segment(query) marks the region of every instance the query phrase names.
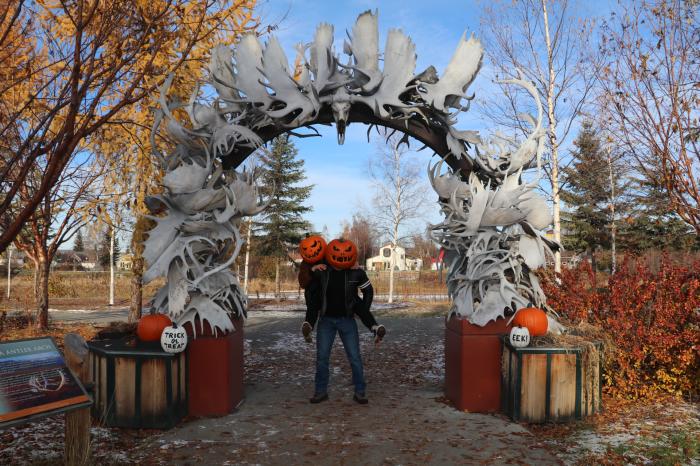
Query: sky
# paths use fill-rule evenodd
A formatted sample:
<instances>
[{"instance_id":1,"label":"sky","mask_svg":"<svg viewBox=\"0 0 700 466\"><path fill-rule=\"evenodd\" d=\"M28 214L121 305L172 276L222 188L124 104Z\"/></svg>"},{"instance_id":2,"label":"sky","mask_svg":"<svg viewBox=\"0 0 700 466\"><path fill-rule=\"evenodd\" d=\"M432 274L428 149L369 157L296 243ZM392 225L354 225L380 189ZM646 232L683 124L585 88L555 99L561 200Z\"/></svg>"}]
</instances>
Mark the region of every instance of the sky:
<instances>
[{"instance_id":1,"label":"sky","mask_svg":"<svg viewBox=\"0 0 700 466\"><path fill-rule=\"evenodd\" d=\"M380 52L388 31L391 27L401 29L411 37L416 45L417 57L416 73L433 64L440 73L446 67L464 31L470 34L478 31L478 7L463 1L423 1L419 2L354 0L339 2L311 0L277 0L259 3L259 12L264 24L280 24L275 33L292 63L295 55L294 44L312 42L317 24L324 22L334 25L336 50L340 51L347 31L351 29L358 15L369 9L379 9ZM337 144L335 127L315 126L324 137L317 138L294 139L300 157L304 159L308 178L306 183L315 185L308 203L314 210L305 216L318 232L326 226L331 236L340 235L342 222L351 220L353 212L371 213L372 186L367 170L368 158L376 152L375 143L367 143L367 126L356 123L349 126L343 147ZM436 203L422 221L416 222L408 228L413 231L424 230L427 222L436 223L441 220ZM414 155L426 168L432 152L426 150ZM478 82L471 88L478 92ZM428 183L426 173L421 181ZM412 148L420 148L417 142ZM472 125L463 129L474 129Z\"/></svg>"}]
</instances>

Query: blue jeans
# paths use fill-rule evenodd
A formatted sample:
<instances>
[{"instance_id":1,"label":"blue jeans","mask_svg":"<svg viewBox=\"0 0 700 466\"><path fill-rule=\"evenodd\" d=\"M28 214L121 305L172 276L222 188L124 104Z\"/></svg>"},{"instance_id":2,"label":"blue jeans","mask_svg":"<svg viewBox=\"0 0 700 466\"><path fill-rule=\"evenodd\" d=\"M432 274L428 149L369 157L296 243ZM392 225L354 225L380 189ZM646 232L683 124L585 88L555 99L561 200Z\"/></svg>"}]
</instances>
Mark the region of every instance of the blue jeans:
<instances>
[{"instance_id":1,"label":"blue jeans","mask_svg":"<svg viewBox=\"0 0 700 466\"><path fill-rule=\"evenodd\" d=\"M317 350L316 361L315 394L322 394L327 393L329 380L329 362L331 351L337 331L340 336L349 362L352 370L352 379L356 393L364 393L366 386L363 373L363 366L360 352L358 328L355 319L351 317L330 317L324 316L319 320L317 328Z\"/></svg>"}]
</instances>

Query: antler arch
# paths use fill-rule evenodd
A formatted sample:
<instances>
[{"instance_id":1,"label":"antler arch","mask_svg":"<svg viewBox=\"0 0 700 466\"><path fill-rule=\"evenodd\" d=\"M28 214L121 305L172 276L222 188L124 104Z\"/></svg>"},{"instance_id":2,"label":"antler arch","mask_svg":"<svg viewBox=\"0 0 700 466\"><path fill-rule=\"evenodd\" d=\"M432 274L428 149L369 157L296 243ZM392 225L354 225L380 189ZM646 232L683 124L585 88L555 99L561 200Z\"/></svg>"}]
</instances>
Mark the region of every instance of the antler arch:
<instances>
[{"instance_id":1,"label":"antler arch","mask_svg":"<svg viewBox=\"0 0 700 466\"><path fill-rule=\"evenodd\" d=\"M197 89L187 104L167 101L170 78L161 89L161 114L156 119L155 133L164 118L167 130L178 145L170 155L163 158L165 193L149 203L165 207L166 217L153 217L157 224L146 243L147 280L159 275L168 276L168 283L157 295L153 306L181 321L207 320L215 330L231 331L230 317L244 314L246 303L235 276L224 266L235 258L242 242L237 228L241 218L264 208L264 202L258 199L254 179L235 172L248 155L275 136L317 124L335 124L340 145L344 142L345 128L353 122L384 126L407 133L433 150L452 170L444 175L431 166L430 173L446 221L432 228L434 239L447 249L451 264L448 283L454 311L481 326L530 301L544 306L544 296L532 271L543 264L547 250L556 244L546 241L537 230L550 222L531 184L523 185L520 176L542 152L543 135L539 97L531 84L521 80L510 80L530 92L538 106L538 118L527 117L533 126L530 136L521 143L496 136L484 142L477 131L457 129L457 113L468 110L471 98L466 92L480 68L483 50L477 39L463 35L448 65L440 76L433 66L415 74L416 58L414 42L400 30L390 30L385 43L383 66L380 70L377 14L370 11L360 14L343 48L348 60L343 64L333 48L333 26L323 23L317 29L312 43L298 46L295 70L274 36L264 44L253 34L244 35L234 50L224 47L214 48L209 66L210 83L218 94L212 103L199 102ZM183 106L191 122L186 126L176 120L171 110Z\"/></svg>"}]
</instances>

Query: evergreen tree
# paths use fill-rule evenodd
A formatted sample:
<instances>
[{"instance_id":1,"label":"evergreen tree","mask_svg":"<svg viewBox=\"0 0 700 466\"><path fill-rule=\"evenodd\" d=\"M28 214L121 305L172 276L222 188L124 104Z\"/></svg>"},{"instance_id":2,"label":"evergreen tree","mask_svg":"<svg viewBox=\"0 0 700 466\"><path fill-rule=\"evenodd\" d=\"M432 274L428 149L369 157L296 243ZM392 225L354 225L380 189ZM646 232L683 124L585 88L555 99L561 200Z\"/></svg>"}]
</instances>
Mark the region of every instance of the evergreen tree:
<instances>
[{"instance_id":1,"label":"evergreen tree","mask_svg":"<svg viewBox=\"0 0 700 466\"><path fill-rule=\"evenodd\" d=\"M663 178L658 167L659 175L652 178L640 174L632 180L634 188L631 198L634 207L625 222L621 232L621 243L622 247L629 250L638 251L650 249L670 249L679 250L700 249L700 238L695 234L694 230L675 213L669 201L669 195L663 183Z\"/></svg>"},{"instance_id":2,"label":"evergreen tree","mask_svg":"<svg viewBox=\"0 0 700 466\"><path fill-rule=\"evenodd\" d=\"M79 229L75 237L73 250L76 252L84 252L85 248L84 243L84 241L81 228Z\"/></svg>"},{"instance_id":3,"label":"evergreen tree","mask_svg":"<svg viewBox=\"0 0 700 466\"><path fill-rule=\"evenodd\" d=\"M98 251L98 261L102 268L106 270L109 266L110 262L111 233L113 229L107 228L105 232ZM115 235L114 244L113 265L116 265L120 255L120 249L118 239Z\"/></svg>"},{"instance_id":4,"label":"evergreen tree","mask_svg":"<svg viewBox=\"0 0 700 466\"><path fill-rule=\"evenodd\" d=\"M609 248L611 244L611 233L612 213L611 206L612 194L608 156L604 151L592 123L585 121L574 143L574 148L571 153L574 162L562 172L568 189L561 191L562 199L567 204L567 210L563 215L563 225L566 231L563 243L566 249L577 251L586 251L594 263L595 259L593 254L597 248ZM625 204L620 201L623 197L626 187L615 174L619 174L620 170L613 161L613 179L616 201L616 217L619 217Z\"/></svg>"},{"instance_id":5,"label":"evergreen tree","mask_svg":"<svg viewBox=\"0 0 700 466\"><path fill-rule=\"evenodd\" d=\"M301 216L312 209L303 204L310 195L313 185L300 185L306 178L304 171L304 161L296 158L298 151L290 140L287 134L275 138L272 142L270 150L265 152L261 157L263 168L261 176L263 190L267 196L271 195L270 203L263 213L262 220L256 222L255 228L259 233L260 238L258 251L262 254L274 257L276 266L276 285L279 293L279 266L282 260L286 258L289 250L296 247L303 236L304 232L310 230L310 223Z\"/></svg>"}]
</instances>

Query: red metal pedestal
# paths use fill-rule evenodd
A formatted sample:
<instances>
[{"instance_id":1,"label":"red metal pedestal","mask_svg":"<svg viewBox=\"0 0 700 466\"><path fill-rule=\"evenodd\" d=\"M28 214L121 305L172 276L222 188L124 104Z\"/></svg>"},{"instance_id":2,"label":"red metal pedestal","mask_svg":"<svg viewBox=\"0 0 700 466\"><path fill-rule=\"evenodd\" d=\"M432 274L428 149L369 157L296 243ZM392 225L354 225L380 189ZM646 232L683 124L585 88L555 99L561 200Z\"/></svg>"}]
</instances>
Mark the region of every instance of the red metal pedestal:
<instances>
[{"instance_id":1,"label":"red metal pedestal","mask_svg":"<svg viewBox=\"0 0 700 466\"><path fill-rule=\"evenodd\" d=\"M231 413L241 402L243 398L243 381L244 371L243 364L244 342L243 323L241 318L233 322L236 330L224 336L214 337L206 324L195 339L191 334L191 328L188 329L189 339L187 350L188 354L188 415L196 417L221 416Z\"/></svg>"},{"instance_id":2,"label":"red metal pedestal","mask_svg":"<svg viewBox=\"0 0 700 466\"><path fill-rule=\"evenodd\" d=\"M499 319L482 327L471 324L466 320L452 317L447 323L445 337L445 395L460 410L482 413L496 412L500 410L501 396L501 377L502 335L507 334L511 327L506 325L506 319Z\"/></svg>"}]
</instances>

